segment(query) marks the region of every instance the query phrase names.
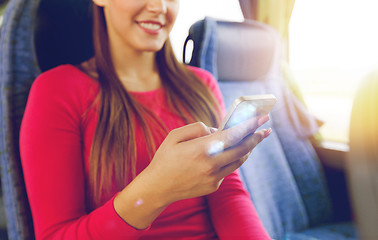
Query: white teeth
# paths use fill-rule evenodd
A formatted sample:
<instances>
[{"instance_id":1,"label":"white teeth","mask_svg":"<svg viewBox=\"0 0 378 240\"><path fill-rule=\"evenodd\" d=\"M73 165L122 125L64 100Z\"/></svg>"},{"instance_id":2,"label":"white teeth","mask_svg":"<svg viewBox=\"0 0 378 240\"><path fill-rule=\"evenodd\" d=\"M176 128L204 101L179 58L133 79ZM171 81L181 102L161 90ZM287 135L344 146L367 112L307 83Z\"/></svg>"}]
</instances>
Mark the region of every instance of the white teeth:
<instances>
[{"instance_id":1,"label":"white teeth","mask_svg":"<svg viewBox=\"0 0 378 240\"><path fill-rule=\"evenodd\" d=\"M161 25L157 24L149 23L138 23L144 28L150 30L157 30L161 28Z\"/></svg>"}]
</instances>

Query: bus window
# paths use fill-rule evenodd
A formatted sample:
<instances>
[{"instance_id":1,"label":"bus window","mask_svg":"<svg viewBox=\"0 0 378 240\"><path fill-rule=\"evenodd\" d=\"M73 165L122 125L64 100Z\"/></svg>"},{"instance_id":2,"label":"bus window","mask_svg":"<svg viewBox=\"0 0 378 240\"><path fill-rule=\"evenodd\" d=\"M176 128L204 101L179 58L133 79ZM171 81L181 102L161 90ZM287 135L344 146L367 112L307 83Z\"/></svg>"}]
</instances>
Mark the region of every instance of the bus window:
<instances>
[{"instance_id":1,"label":"bus window","mask_svg":"<svg viewBox=\"0 0 378 240\"><path fill-rule=\"evenodd\" d=\"M198 20L202 19L206 16L213 17L219 19L227 20L232 21L243 21L243 17L238 0L180 0L180 13L173 29L170 36L172 43L172 45L178 59L181 60L182 58L182 52L184 43L187 36L190 26Z\"/></svg>"},{"instance_id":2,"label":"bus window","mask_svg":"<svg viewBox=\"0 0 378 240\"><path fill-rule=\"evenodd\" d=\"M0 0L0 27L2 26L3 20L3 16L6 5L8 2L8 0Z\"/></svg>"},{"instance_id":3,"label":"bus window","mask_svg":"<svg viewBox=\"0 0 378 240\"><path fill-rule=\"evenodd\" d=\"M325 122L321 130L322 136L327 140L348 143L349 122L354 95L359 83L378 63L378 33L375 29L378 18L376 12L378 8L378 2L369 0L354 1L336 0L296 0L289 27L289 58L290 64L310 111Z\"/></svg>"}]
</instances>

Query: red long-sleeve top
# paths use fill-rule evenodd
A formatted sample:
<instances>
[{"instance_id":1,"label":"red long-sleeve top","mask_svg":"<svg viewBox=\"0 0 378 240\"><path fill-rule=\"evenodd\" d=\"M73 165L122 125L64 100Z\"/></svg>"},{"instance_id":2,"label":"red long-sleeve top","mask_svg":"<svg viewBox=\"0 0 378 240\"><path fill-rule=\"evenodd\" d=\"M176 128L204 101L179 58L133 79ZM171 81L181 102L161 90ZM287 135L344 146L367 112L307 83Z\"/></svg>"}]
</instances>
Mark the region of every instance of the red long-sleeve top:
<instances>
[{"instance_id":1,"label":"red long-sleeve top","mask_svg":"<svg viewBox=\"0 0 378 240\"><path fill-rule=\"evenodd\" d=\"M178 201L168 206L151 225L148 229L138 230L127 224L114 210L113 203L116 192L107 198L103 205L90 211L88 196L89 166L89 155L98 118L97 110L92 106L99 91L98 83L72 65L63 65L39 75L31 89L21 128L20 149L25 180L37 239L170 239L270 239L260 221L248 195L236 172L226 177L218 191L206 196ZM151 91L131 93L138 101L152 111L171 129L185 125L182 118L173 113L166 102L164 88ZM151 162L145 146L143 133L138 128L136 132L137 148L137 173L141 172ZM212 91L224 109L222 97L216 82L208 72L197 68L189 68L199 76Z\"/></svg>"}]
</instances>

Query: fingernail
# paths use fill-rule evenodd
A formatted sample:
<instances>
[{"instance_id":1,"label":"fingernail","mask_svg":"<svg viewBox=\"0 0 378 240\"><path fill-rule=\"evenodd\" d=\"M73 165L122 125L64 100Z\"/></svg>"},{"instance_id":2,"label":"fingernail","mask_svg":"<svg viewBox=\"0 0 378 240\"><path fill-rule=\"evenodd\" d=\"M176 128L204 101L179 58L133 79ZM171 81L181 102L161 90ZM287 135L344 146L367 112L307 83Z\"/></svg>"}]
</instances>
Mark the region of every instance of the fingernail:
<instances>
[{"instance_id":1,"label":"fingernail","mask_svg":"<svg viewBox=\"0 0 378 240\"><path fill-rule=\"evenodd\" d=\"M264 132L264 136L265 138L269 136L271 134L272 130L270 127L269 129L268 129Z\"/></svg>"},{"instance_id":2,"label":"fingernail","mask_svg":"<svg viewBox=\"0 0 378 240\"><path fill-rule=\"evenodd\" d=\"M217 130L217 128L209 127L210 132L211 134L216 132Z\"/></svg>"},{"instance_id":3,"label":"fingernail","mask_svg":"<svg viewBox=\"0 0 378 240\"><path fill-rule=\"evenodd\" d=\"M258 120L258 126L260 126L267 122L269 120L269 116L267 115L266 115L262 117Z\"/></svg>"}]
</instances>

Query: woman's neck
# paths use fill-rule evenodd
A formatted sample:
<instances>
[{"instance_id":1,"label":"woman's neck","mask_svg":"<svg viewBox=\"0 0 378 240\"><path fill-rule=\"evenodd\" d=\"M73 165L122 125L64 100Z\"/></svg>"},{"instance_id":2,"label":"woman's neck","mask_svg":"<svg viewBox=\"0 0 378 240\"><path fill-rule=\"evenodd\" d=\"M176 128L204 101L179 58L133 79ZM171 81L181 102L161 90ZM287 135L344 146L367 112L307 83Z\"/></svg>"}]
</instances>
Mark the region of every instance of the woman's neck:
<instances>
[{"instance_id":1,"label":"woman's neck","mask_svg":"<svg viewBox=\"0 0 378 240\"><path fill-rule=\"evenodd\" d=\"M162 84L161 81L156 63L155 56L155 52L144 52L131 50L117 51L116 49L112 49L112 59L115 70L120 80L124 86L128 91L134 91L138 92L154 90L160 88Z\"/></svg>"}]
</instances>

